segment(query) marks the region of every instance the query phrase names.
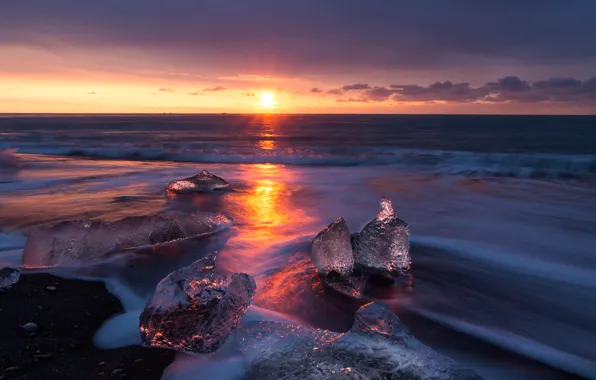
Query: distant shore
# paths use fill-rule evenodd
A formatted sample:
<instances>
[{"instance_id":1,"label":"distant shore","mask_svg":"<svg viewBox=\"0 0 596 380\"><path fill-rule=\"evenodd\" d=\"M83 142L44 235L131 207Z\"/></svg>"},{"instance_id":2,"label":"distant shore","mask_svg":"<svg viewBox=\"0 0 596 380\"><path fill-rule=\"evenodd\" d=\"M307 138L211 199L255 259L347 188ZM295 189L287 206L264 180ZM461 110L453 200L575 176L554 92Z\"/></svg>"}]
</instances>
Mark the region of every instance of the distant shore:
<instances>
[{"instance_id":1,"label":"distant shore","mask_svg":"<svg viewBox=\"0 0 596 380\"><path fill-rule=\"evenodd\" d=\"M138 346L109 350L101 350L93 345L93 336L98 329L110 316L123 312L120 301L107 291L103 283L64 279L46 274L24 274L19 282L10 289L0 293L0 379L41 379L45 380L60 379L113 379L117 378L136 379L160 379L163 371L174 359L174 352L160 349L149 349ZM28 323L35 323L38 328L27 332L22 326Z\"/></svg>"}]
</instances>

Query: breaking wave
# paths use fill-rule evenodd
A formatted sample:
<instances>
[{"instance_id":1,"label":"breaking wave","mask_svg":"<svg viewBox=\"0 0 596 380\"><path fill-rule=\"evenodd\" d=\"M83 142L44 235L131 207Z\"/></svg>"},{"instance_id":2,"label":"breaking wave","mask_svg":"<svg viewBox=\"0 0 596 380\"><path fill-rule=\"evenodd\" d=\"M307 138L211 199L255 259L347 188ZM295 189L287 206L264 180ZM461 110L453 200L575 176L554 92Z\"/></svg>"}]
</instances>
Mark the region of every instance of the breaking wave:
<instances>
[{"instance_id":1,"label":"breaking wave","mask_svg":"<svg viewBox=\"0 0 596 380\"><path fill-rule=\"evenodd\" d=\"M29 147L18 150L23 153L79 157L93 159L116 159L146 161L163 161L209 163L229 163L240 164L263 163L316 166L365 166L388 165L404 166L416 170L435 174L486 177L549 178L558 179L575 178L579 179L596 177L596 155L578 155L511 153L489 153L454 151L406 149L375 147L345 147L341 148L325 147L310 149L282 149L264 150L256 148L236 148L228 147L205 149L166 149L154 147L128 147L71 148L61 147Z\"/></svg>"}]
</instances>

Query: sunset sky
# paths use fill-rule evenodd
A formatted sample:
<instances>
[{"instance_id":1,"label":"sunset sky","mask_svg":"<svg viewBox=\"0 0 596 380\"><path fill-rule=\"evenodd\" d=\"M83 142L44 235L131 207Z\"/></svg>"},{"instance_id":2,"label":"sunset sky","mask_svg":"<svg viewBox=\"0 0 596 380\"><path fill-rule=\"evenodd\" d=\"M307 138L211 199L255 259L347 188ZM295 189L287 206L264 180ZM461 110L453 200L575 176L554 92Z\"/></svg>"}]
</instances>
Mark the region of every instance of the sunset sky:
<instances>
[{"instance_id":1,"label":"sunset sky","mask_svg":"<svg viewBox=\"0 0 596 380\"><path fill-rule=\"evenodd\" d=\"M84 1L8 0L0 1L0 113L27 113L262 112L266 111L308 113L596 113L596 0L528 0L524 1L428 0L405 1L365 0L171 0Z\"/></svg>"}]
</instances>

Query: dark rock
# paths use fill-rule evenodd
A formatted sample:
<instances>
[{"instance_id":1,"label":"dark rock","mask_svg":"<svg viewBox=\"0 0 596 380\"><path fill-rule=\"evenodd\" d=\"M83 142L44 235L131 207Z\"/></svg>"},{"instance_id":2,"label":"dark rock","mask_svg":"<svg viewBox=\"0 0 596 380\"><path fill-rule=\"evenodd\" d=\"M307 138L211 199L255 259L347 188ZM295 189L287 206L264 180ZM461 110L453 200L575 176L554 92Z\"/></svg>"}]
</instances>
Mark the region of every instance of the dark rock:
<instances>
[{"instance_id":1,"label":"dark rock","mask_svg":"<svg viewBox=\"0 0 596 380\"><path fill-rule=\"evenodd\" d=\"M37 330L38 328L38 326L34 323L30 322L22 326L22 329L26 332L33 332Z\"/></svg>"}]
</instances>

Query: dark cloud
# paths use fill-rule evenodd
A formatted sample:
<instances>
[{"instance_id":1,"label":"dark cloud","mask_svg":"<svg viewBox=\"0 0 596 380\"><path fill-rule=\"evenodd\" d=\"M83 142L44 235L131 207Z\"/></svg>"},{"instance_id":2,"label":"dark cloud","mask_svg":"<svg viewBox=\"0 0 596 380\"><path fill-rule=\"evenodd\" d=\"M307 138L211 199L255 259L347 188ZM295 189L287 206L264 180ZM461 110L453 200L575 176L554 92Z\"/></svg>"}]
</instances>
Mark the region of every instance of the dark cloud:
<instances>
[{"instance_id":1,"label":"dark cloud","mask_svg":"<svg viewBox=\"0 0 596 380\"><path fill-rule=\"evenodd\" d=\"M415 101L420 102L434 102L441 101L446 102L467 103L480 101L491 103L516 102L523 103L549 102L581 103L596 103L596 77L585 81L572 78L553 78L532 83L515 76L507 76L496 81L487 83L482 86L475 87L466 82L454 83L450 81L436 82L427 86L412 84L395 84L387 87L377 86L359 92L362 96L358 98L338 98L338 102L361 101L382 102L390 100L401 102Z\"/></svg>"},{"instance_id":2,"label":"dark cloud","mask_svg":"<svg viewBox=\"0 0 596 380\"><path fill-rule=\"evenodd\" d=\"M319 93L324 92L321 89L317 88L312 88L310 92L313 93Z\"/></svg>"},{"instance_id":3,"label":"dark cloud","mask_svg":"<svg viewBox=\"0 0 596 380\"><path fill-rule=\"evenodd\" d=\"M175 91L170 88L161 88L157 91L161 92L174 93L174 92Z\"/></svg>"},{"instance_id":4,"label":"dark cloud","mask_svg":"<svg viewBox=\"0 0 596 380\"><path fill-rule=\"evenodd\" d=\"M226 90L226 88L221 86L214 86L216 87L209 88L205 88L201 91L208 92L213 92L222 91Z\"/></svg>"},{"instance_id":5,"label":"dark cloud","mask_svg":"<svg viewBox=\"0 0 596 380\"><path fill-rule=\"evenodd\" d=\"M253 97L255 96L255 92L242 92L244 93L240 93L242 94L249 97Z\"/></svg>"},{"instance_id":6,"label":"dark cloud","mask_svg":"<svg viewBox=\"0 0 596 380\"><path fill-rule=\"evenodd\" d=\"M345 91L356 90L366 90L371 88L371 86L367 84L365 84L357 83L359 84L345 85L341 88Z\"/></svg>"},{"instance_id":7,"label":"dark cloud","mask_svg":"<svg viewBox=\"0 0 596 380\"><path fill-rule=\"evenodd\" d=\"M187 94L191 96L196 96L203 95L203 94L198 92L195 92Z\"/></svg>"},{"instance_id":8,"label":"dark cloud","mask_svg":"<svg viewBox=\"0 0 596 380\"><path fill-rule=\"evenodd\" d=\"M340 98L335 100L336 102L343 103L347 103L351 102L358 103L368 103L369 101L368 99L364 98L355 98L349 97L351 98Z\"/></svg>"},{"instance_id":9,"label":"dark cloud","mask_svg":"<svg viewBox=\"0 0 596 380\"><path fill-rule=\"evenodd\" d=\"M108 49L129 48L153 55L157 60L197 70L197 62L210 62L221 69L261 74L294 73L300 75L312 73L336 73L347 70L371 73L375 70L431 69L476 70L482 67L503 67L503 63L528 70L535 70L541 65L568 64L581 65L582 76L595 66L596 46L592 41L596 33L596 0L539 0L481 2L469 0L421 0L399 1L373 0L346 0L339 2L312 0L253 0L204 1L188 0L171 0L166 7L158 0L109 0L89 2L74 0L51 2L44 0L0 1L0 44L39 46L50 50L63 50L75 47L90 49L104 48ZM147 34L157 26L160 31Z\"/></svg>"},{"instance_id":10,"label":"dark cloud","mask_svg":"<svg viewBox=\"0 0 596 380\"><path fill-rule=\"evenodd\" d=\"M329 90L325 93L328 94L335 95L339 95L343 94L343 90L341 89L332 89L330 90Z\"/></svg>"},{"instance_id":11,"label":"dark cloud","mask_svg":"<svg viewBox=\"0 0 596 380\"><path fill-rule=\"evenodd\" d=\"M96 92L90 92L86 93L89 95L96 95Z\"/></svg>"}]
</instances>

